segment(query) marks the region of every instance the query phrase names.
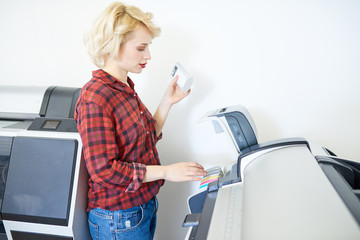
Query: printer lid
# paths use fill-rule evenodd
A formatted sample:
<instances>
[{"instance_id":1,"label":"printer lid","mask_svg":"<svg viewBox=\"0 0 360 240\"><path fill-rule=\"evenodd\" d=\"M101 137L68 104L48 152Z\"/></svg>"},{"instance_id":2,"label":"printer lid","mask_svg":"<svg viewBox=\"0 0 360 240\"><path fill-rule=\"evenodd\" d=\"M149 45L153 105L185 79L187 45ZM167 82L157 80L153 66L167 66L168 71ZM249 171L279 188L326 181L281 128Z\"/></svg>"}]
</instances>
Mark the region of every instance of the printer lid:
<instances>
[{"instance_id":1,"label":"printer lid","mask_svg":"<svg viewBox=\"0 0 360 240\"><path fill-rule=\"evenodd\" d=\"M34 86L0 86L0 119L13 120L32 120L36 118L43 117L66 118L74 118L74 109L80 92L80 88L75 88L55 86L46 87Z\"/></svg>"},{"instance_id":2,"label":"printer lid","mask_svg":"<svg viewBox=\"0 0 360 240\"><path fill-rule=\"evenodd\" d=\"M14 120L22 119L33 119L40 116L39 112L42 104L44 94L46 91L47 87L29 86L0 86L0 119L16 119Z\"/></svg>"},{"instance_id":3,"label":"printer lid","mask_svg":"<svg viewBox=\"0 0 360 240\"><path fill-rule=\"evenodd\" d=\"M240 105L235 105L229 107L221 108L207 113L198 121L212 121L213 126L216 133L226 132L233 143L238 153L245 153L250 151L251 147L258 144L257 137L257 132L256 128L255 123L248 110L244 106Z\"/></svg>"}]
</instances>

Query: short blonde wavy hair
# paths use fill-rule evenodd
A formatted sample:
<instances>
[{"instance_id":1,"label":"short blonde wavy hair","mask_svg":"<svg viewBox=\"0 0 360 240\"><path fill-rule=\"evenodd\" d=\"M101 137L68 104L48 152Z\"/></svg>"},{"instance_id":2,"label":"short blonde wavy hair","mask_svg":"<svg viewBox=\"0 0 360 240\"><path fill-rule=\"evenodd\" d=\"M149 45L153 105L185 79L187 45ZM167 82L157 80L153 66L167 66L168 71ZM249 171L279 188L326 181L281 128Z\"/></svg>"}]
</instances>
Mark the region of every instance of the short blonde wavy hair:
<instances>
[{"instance_id":1,"label":"short blonde wavy hair","mask_svg":"<svg viewBox=\"0 0 360 240\"><path fill-rule=\"evenodd\" d=\"M149 12L143 12L138 8L134 6L128 6L120 2L114 2L107 7L98 17L95 21L91 30L86 34L84 39L87 50L94 64L100 68L102 68L107 60L118 56L120 45L126 41L129 34L138 29L142 25L146 26L153 38L159 36L161 29L152 23L153 14Z\"/></svg>"}]
</instances>

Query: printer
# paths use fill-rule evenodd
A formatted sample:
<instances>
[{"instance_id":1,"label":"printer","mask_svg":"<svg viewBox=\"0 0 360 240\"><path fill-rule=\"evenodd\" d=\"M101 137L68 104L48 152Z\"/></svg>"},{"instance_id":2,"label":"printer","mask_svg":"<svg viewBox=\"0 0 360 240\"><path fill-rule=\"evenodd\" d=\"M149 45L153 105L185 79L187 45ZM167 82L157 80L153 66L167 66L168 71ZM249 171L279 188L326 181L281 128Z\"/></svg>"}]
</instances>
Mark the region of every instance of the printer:
<instances>
[{"instance_id":1,"label":"printer","mask_svg":"<svg viewBox=\"0 0 360 240\"><path fill-rule=\"evenodd\" d=\"M188 203L190 213L185 218L183 226L189 228L185 239L231 240L298 239L360 239L360 163L338 157L329 150L303 138L282 139L258 144L256 128L253 119L245 107L241 106L231 106L206 113L204 118L212 121L216 133L226 133L233 143L238 153L238 157L231 166L203 189L189 198Z\"/></svg>"},{"instance_id":2,"label":"printer","mask_svg":"<svg viewBox=\"0 0 360 240\"><path fill-rule=\"evenodd\" d=\"M82 143L76 127L74 116L74 109L81 89L56 86L47 87L21 86L0 86L0 222L0 240L6 239L21 240L68 240L72 239L79 240L91 239L88 228L86 208L87 204L88 176L85 163L82 157Z\"/></svg>"}]
</instances>

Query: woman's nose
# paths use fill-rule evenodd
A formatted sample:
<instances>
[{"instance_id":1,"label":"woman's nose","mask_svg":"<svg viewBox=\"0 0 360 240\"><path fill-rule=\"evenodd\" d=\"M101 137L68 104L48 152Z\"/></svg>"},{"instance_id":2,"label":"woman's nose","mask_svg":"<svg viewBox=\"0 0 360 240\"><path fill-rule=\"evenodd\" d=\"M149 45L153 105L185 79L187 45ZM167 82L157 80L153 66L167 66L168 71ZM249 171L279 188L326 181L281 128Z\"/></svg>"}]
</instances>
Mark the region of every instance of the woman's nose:
<instances>
[{"instance_id":1,"label":"woman's nose","mask_svg":"<svg viewBox=\"0 0 360 240\"><path fill-rule=\"evenodd\" d=\"M149 50L147 49L145 52L144 59L149 60L151 59L151 55Z\"/></svg>"}]
</instances>

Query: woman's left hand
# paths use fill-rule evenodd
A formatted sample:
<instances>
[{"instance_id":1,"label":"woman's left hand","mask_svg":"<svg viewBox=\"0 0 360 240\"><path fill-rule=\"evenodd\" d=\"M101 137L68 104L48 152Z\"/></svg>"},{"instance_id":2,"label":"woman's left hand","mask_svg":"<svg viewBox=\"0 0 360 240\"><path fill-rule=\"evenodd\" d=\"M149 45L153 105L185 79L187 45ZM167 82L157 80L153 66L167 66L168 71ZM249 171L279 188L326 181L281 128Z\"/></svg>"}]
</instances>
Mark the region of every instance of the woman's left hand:
<instances>
[{"instance_id":1,"label":"woman's left hand","mask_svg":"<svg viewBox=\"0 0 360 240\"><path fill-rule=\"evenodd\" d=\"M183 99L190 94L191 90L190 88L185 94L177 84L178 78L178 76L176 76L171 82L166 90L164 97L169 103L171 105L175 104Z\"/></svg>"},{"instance_id":2,"label":"woman's left hand","mask_svg":"<svg viewBox=\"0 0 360 240\"><path fill-rule=\"evenodd\" d=\"M157 136L159 136L165 123L167 117L170 110L172 106L183 99L189 95L191 90L189 89L185 94L177 84L178 76L176 76L171 82L167 88L163 97L154 115L155 123L155 125Z\"/></svg>"}]
</instances>

